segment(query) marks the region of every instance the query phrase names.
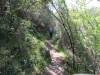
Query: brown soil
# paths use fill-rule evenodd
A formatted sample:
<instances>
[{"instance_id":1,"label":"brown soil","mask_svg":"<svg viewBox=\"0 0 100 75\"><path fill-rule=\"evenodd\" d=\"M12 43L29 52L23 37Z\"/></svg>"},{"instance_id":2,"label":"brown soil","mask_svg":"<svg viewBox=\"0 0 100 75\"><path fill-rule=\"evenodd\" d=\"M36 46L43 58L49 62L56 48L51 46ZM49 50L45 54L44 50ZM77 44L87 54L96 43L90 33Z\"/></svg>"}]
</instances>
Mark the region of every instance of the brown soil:
<instances>
[{"instance_id":1,"label":"brown soil","mask_svg":"<svg viewBox=\"0 0 100 75\"><path fill-rule=\"evenodd\" d=\"M67 71L64 67L62 60L61 54L59 52L58 53L54 47L53 42L53 40L51 39L47 40L46 41L47 49L50 53L51 57L51 62L50 63L45 69L43 73L43 74L40 75L69 75Z\"/></svg>"}]
</instances>

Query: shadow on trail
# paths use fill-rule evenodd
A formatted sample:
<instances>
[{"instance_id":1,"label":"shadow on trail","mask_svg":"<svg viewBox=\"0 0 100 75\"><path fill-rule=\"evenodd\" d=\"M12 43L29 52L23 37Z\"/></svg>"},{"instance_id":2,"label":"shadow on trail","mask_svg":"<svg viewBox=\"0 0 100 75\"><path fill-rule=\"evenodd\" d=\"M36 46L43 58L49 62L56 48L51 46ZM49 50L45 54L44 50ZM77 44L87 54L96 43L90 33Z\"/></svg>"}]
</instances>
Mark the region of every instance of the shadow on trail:
<instances>
[{"instance_id":1,"label":"shadow on trail","mask_svg":"<svg viewBox=\"0 0 100 75\"><path fill-rule=\"evenodd\" d=\"M69 75L67 72L67 71L64 66L62 60L61 54L57 52L55 48L54 49L53 40L51 39L47 40L45 42L47 46L49 53L50 51L51 59L52 59L48 66L46 67L44 71L41 75Z\"/></svg>"},{"instance_id":2,"label":"shadow on trail","mask_svg":"<svg viewBox=\"0 0 100 75\"><path fill-rule=\"evenodd\" d=\"M55 49L53 43L52 44L53 40L51 39L49 39L45 41L46 44L49 50L54 49Z\"/></svg>"}]
</instances>

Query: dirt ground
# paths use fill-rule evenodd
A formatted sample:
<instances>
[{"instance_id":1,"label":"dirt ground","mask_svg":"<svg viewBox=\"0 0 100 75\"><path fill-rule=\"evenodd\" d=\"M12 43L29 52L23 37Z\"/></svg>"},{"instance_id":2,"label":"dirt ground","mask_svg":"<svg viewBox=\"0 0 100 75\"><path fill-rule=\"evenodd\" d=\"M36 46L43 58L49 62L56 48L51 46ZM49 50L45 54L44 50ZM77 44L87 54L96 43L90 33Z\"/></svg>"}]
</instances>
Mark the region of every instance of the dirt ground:
<instances>
[{"instance_id":1,"label":"dirt ground","mask_svg":"<svg viewBox=\"0 0 100 75\"><path fill-rule=\"evenodd\" d=\"M62 58L60 53L56 51L55 47L54 49L53 41L54 40L50 39L45 41L47 46L47 50L49 51L51 56L51 60L50 64L46 67L43 73L43 74L40 75L69 75L67 71L64 67L64 64L62 62Z\"/></svg>"}]
</instances>

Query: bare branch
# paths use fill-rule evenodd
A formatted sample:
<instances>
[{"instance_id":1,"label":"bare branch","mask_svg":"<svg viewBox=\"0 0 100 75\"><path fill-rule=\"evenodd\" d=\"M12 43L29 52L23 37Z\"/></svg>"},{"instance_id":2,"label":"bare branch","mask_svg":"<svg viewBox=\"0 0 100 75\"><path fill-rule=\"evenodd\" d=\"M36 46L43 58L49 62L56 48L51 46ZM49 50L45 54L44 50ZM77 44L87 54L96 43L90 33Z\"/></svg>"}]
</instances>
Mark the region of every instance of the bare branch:
<instances>
[{"instance_id":1,"label":"bare branch","mask_svg":"<svg viewBox=\"0 0 100 75\"><path fill-rule=\"evenodd\" d=\"M91 0L86 3L86 0L84 0L84 4L82 5L87 5L88 4L92 1L94 0ZM79 1L77 0L76 3L78 5L80 5Z\"/></svg>"},{"instance_id":2,"label":"bare branch","mask_svg":"<svg viewBox=\"0 0 100 75\"><path fill-rule=\"evenodd\" d=\"M90 2L94 0L91 0L86 3L84 4L86 5L90 3Z\"/></svg>"},{"instance_id":3,"label":"bare branch","mask_svg":"<svg viewBox=\"0 0 100 75\"><path fill-rule=\"evenodd\" d=\"M68 30L65 25L63 20L61 16L63 14L60 14L55 6L52 1L49 0L53 6L56 10L60 17L61 21L59 19L59 21L64 28L68 36L72 50L74 51L74 47L73 49L74 45L73 46L74 43L73 42L70 34L71 32L69 34ZM58 19L53 13L54 17L56 17L57 21Z\"/></svg>"}]
</instances>

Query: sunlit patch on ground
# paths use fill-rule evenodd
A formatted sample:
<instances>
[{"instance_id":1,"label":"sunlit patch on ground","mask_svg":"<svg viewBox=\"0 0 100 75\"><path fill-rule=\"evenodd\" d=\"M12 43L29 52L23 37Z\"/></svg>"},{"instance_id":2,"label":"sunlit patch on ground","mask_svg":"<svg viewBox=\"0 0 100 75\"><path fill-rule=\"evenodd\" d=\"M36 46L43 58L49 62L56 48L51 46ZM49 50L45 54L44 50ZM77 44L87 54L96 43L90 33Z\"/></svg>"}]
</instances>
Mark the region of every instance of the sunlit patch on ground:
<instances>
[{"instance_id":1,"label":"sunlit patch on ground","mask_svg":"<svg viewBox=\"0 0 100 75\"><path fill-rule=\"evenodd\" d=\"M62 54L56 51L56 50L53 44L52 45L53 40L46 40L47 48L48 46L48 51L50 52L51 58L51 62L45 69L44 73L41 75L69 75L65 69L65 68L62 62Z\"/></svg>"}]
</instances>

